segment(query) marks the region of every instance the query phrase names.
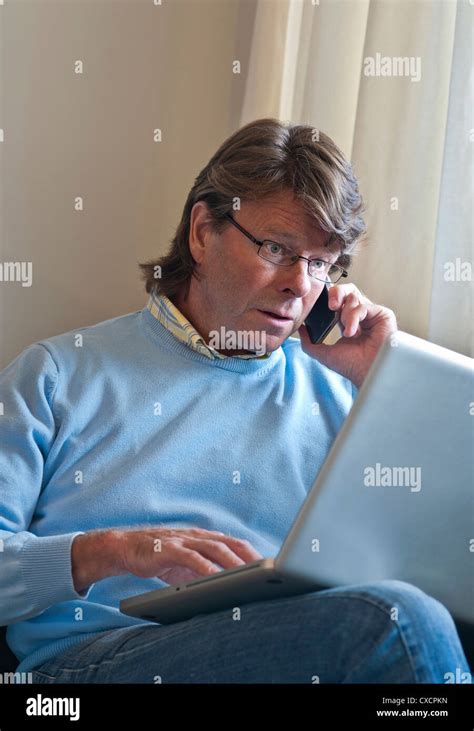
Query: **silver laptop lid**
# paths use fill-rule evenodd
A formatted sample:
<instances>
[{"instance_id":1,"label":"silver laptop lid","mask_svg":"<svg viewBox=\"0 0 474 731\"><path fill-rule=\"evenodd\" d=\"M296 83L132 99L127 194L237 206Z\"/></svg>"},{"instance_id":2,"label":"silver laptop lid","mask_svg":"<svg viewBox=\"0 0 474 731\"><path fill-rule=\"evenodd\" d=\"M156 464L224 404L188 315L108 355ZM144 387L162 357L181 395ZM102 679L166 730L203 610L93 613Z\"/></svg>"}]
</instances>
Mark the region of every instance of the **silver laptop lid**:
<instances>
[{"instance_id":1,"label":"silver laptop lid","mask_svg":"<svg viewBox=\"0 0 474 731\"><path fill-rule=\"evenodd\" d=\"M473 454L474 438L474 376L472 359L398 330L386 339L377 356L350 412L338 435L307 499L296 519L277 558L278 567L329 586L385 579L397 579L410 582L439 599L458 617L474 618L474 527Z\"/></svg>"}]
</instances>

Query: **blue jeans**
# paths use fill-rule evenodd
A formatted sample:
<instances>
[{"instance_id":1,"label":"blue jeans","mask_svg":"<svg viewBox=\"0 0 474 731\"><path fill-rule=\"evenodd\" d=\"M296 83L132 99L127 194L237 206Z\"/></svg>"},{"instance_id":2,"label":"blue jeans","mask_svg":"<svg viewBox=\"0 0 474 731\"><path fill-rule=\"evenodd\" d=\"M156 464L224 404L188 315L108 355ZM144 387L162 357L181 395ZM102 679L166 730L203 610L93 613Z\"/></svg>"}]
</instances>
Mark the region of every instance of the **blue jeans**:
<instances>
[{"instance_id":1,"label":"blue jeans","mask_svg":"<svg viewBox=\"0 0 474 731\"><path fill-rule=\"evenodd\" d=\"M365 683L446 683L448 678L460 678L462 673L470 672L452 617L444 606L412 585L398 581L380 581L373 583L340 587L288 598L268 600L240 606L240 620L232 609L199 616L171 625L142 625L105 631L62 653L33 671L33 683Z\"/></svg>"}]
</instances>

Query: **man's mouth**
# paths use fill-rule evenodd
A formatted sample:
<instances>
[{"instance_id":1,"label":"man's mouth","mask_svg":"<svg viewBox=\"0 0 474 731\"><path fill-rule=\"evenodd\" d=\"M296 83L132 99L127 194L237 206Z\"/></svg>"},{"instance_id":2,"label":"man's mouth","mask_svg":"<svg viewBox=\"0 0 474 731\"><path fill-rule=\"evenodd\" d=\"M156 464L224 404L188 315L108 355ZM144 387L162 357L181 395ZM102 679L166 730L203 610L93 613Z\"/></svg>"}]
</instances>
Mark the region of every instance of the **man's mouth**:
<instances>
[{"instance_id":1,"label":"man's mouth","mask_svg":"<svg viewBox=\"0 0 474 731\"><path fill-rule=\"evenodd\" d=\"M257 310L264 315L269 319L276 323L283 324L288 323L293 321L293 318L277 313L273 311L261 310Z\"/></svg>"}]
</instances>

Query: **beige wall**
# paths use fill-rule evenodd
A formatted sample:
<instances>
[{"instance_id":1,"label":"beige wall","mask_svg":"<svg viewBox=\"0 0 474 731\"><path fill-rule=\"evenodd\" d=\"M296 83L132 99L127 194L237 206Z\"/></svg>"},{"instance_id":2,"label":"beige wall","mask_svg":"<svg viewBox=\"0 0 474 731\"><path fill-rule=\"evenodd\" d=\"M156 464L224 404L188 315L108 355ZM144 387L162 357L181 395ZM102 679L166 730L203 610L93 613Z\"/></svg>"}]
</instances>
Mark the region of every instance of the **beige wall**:
<instances>
[{"instance_id":1,"label":"beige wall","mask_svg":"<svg viewBox=\"0 0 474 731\"><path fill-rule=\"evenodd\" d=\"M6 2L0 13L2 48L2 109L0 126L5 130L2 154L2 205L0 261L31 261L33 269L32 287L23 287L17 282L0 282L0 369L34 341L141 308L146 301L136 262L165 251L181 214L186 195L196 175L223 139L239 126L255 4L254 0L174 0L155 7L151 1L29 0ZM74 210L74 198L83 196L84 211ZM153 142L153 129L161 128L163 142ZM73 73L76 60L84 62L83 75ZM234 58L241 61L241 75L232 72Z\"/></svg>"}]
</instances>

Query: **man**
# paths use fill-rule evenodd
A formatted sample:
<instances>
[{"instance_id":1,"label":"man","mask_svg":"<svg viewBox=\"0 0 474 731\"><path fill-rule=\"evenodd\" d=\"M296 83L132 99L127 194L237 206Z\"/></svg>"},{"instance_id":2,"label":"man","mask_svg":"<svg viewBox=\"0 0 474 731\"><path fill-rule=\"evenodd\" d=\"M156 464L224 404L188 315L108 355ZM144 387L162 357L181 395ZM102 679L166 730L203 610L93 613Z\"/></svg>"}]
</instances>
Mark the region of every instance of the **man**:
<instances>
[{"instance_id":1,"label":"man","mask_svg":"<svg viewBox=\"0 0 474 731\"><path fill-rule=\"evenodd\" d=\"M30 671L39 682L339 682L444 682L445 675L468 666L447 609L415 587L396 581L346 587L246 605L166 626L124 616L117 610L121 598L276 554L383 341L397 327L393 311L371 302L354 284L338 284L363 233L362 203L350 164L326 134L264 118L245 126L225 141L194 182L168 255L141 265L150 299L143 310L33 344L0 374L2 416L1 484L0 622L8 625L8 642L20 661L17 671ZM330 308L340 312L342 337L335 345L312 345L302 324L327 282Z\"/></svg>"}]
</instances>

